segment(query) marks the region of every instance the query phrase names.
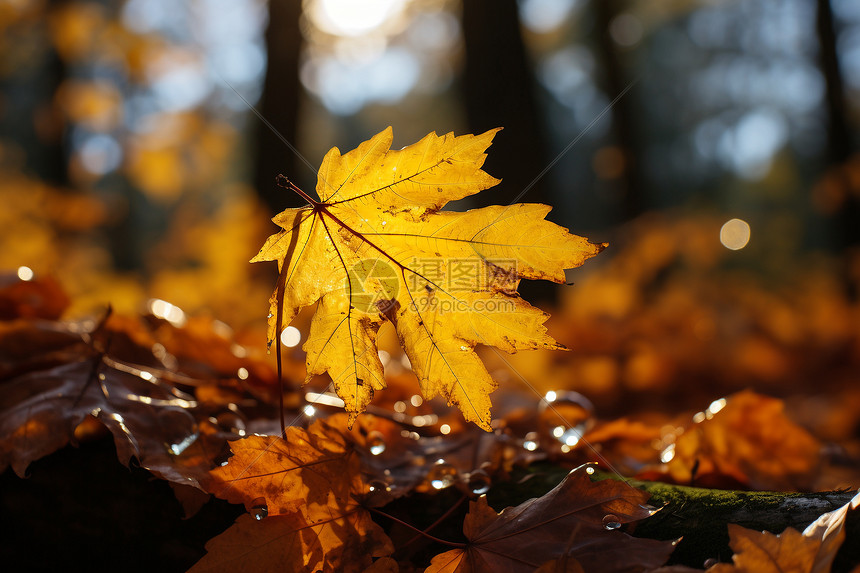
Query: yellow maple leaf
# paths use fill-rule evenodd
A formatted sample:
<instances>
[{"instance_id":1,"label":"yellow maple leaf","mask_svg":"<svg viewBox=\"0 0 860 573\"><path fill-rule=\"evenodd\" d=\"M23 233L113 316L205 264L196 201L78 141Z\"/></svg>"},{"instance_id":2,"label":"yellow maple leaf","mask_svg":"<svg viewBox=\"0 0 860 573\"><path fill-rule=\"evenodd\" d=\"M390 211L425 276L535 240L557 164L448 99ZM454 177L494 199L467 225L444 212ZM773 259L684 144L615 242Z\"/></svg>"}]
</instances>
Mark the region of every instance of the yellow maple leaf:
<instances>
[{"instance_id":1,"label":"yellow maple leaf","mask_svg":"<svg viewBox=\"0 0 860 573\"><path fill-rule=\"evenodd\" d=\"M252 262L276 260L280 269L279 286L270 300L269 345L276 337L277 324L288 325L302 307L318 303L305 346L308 377L328 372L353 421L385 383L376 343L377 331L386 320L392 322L426 399L440 394L461 409L465 418L490 430L490 394L496 385L473 348L480 343L509 351L562 347L547 334L543 324L549 315L521 300L516 291L520 278L565 282L564 269L576 267L605 248L543 219L552 208L538 204L516 204L456 212L439 212L447 202L472 195L500 182L480 169L497 128L480 135L429 134L418 142L400 150L391 150L392 130L388 128L344 155L335 147L325 156L319 171L316 200L291 185L310 205L284 211L272 220L284 229L270 237Z\"/></svg>"}]
</instances>

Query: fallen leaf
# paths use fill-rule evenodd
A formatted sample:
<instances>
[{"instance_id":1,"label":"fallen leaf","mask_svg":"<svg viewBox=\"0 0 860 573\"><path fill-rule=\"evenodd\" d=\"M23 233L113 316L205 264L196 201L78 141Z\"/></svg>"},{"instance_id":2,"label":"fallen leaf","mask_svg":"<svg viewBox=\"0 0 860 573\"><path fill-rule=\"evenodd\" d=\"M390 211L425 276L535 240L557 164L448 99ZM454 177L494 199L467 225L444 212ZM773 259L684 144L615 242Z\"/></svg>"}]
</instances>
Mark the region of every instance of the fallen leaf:
<instances>
[{"instance_id":1,"label":"fallen leaf","mask_svg":"<svg viewBox=\"0 0 860 573\"><path fill-rule=\"evenodd\" d=\"M58 282L51 277L40 277L30 280L20 280L17 275L0 275L0 320L10 320L16 318L39 318L53 320L58 319L69 305L70 299Z\"/></svg>"},{"instance_id":2,"label":"fallen leaf","mask_svg":"<svg viewBox=\"0 0 860 573\"><path fill-rule=\"evenodd\" d=\"M735 524L729 524L730 546L734 552L733 564L719 564L707 570L711 573L747 572L752 573L810 573L813 569L817 549L820 543L813 539L806 538L799 532L792 528L786 529L782 534L777 535L764 531L754 531Z\"/></svg>"},{"instance_id":3,"label":"fallen leaf","mask_svg":"<svg viewBox=\"0 0 860 573\"><path fill-rule=\"evenodd\" d=\"M824 514L806 528L803 533L804 538L817 540L820 544L812 573L822 573L829 571L838 550L846 537L845 528L845 523L849 512L857 510L860 505L860 494L857 494L850 502L838 509Z\"/></svg>"},{"instance_id":4,"label":"fallen leaf","mask_svg":"<svg viewBox=\"0 0 860 573\"><path fill-rule=\"evenodd\" d=\"M271 570L295 571L310 570L305 568L313 555L305 555L305 545L302 538L312 532L297 514L273 516L262 520L257 520L249 514L239 516L234 524L223 533L213 538L206 543L207 554L190 569L189 573L217 572L248 573Z\"/></svg>"},{"instance_id":5,"label":"fallen leaf","mask_svg":"<svg viewBox=\"0 0 860 573\"><path fill-rule=\"evenodd\" d=\"M699 485L719 485L722 478L759 490L809 490L820 466L820 444L804 429L792 421L784 414L782 401L746 390L713 402L709 408L695 416L695 422L678 437L673 447L673 457L665 466L672 479L678 483L695 483Z\"/></svg>"},{"instance_id":6,"label":"fallen leaf","mask_svg":"<svg viewBox=\"0 0 860 573\"><path fill-rule=\"evenodd\" d=\"M634 538L619 530L624 524L650 517L655 510L645 505L649 495L615 480L591 481L587 466L581 466L567 475L561 483L548 493L497 513L488 504L484 495L471 504L462 529L468 540L466 548L452 550L435 556L425 573L458 573L490 571L507 572L532 572L550 560L564 558L570 563L574 561L585 571L635 571L662 566L674 549L674 543Z\"/></svg>"},{"instance_id":7,"label":"fallen leaf","mask_svg":"<svg viewBox=\"0 0 860 573\"><path fill-rule=\"evenodd\" d=\"M438 212L447 202L466 197L499 183L480 169L496 129L477 136L431 135L399 151L391 151L392 133L390 127L343 156L336 147L323 160L316 189L319 201L296 189L310 206L285 210L272 220L285 230L271 236L253 261L277 261L281 272L278 286L270 301L269 344L276 338L277 325L288 325L302 307L318 303L306 344L308 378L327 371L352 420L368 406L374 391L386 387L376 341L379 328L386 320L393 323L426 399L440 394L459 407L466 419L490 430L490 394L496 386L473 348L479 343L512 352L526 349L563 348L548 335L543 325L548 315L523 301L515 291L521 278L566 282L564 269L579 266L606 245L593 244L544 219L551 207L534 204L495 206L463 212Z\"/></svg>"},{"instance_id":8,"label":"fallen leaf","mask_svg":"<svg viewBox=\"0 0 860 573\"><path fill-rule=\"evenodd\" d=\"M19 476L24 476L30 463L59 449L74 439L75 431L87 417L95 417L112 433L120 461L127 465L134 456L142 467L169 481L198 488L226 444L227 438L215 432L206 432L200 423L209 414L198 407L194 397L165 382L174 374L152 365L158 362L149 346L139 346L121 331L108 329L104 324L94 327L84 323L65 323L17 321L0 326L0 375L0 472L10 465ZM122 355L149 357L147 365L131 363L104 349L110 345ZM17 339L21 345L6 342Z\"/></svg>"},{"instance_id":9,"label":"fallen leaf","mask_svg":"<svg viewBox=\"0 0 860 573\"><path fill-rule=\"evenodd\" d=\"M404 432L402 425L382 417L365 414L360 415L352 427L348 428L348 416L341 413L327 418L326 423L344 434L360 456L362 474L366 482L374 487L373 501L389 500L416 492L433 492L450 487L456 487L473 496L473 490L478 488L477 479L485 487L489 487L494 479L510 470L512 448L509 440L502 434L484 432L472 424L458 432L439 436L420 436L416 433ZM442 464L451 477L450 481L443 480L434 486L432 476Z\"/></svg>"},{"instance_id":10,"label":"fallen leaf","mask_svg":"<svg viewBox=\"0 0 860 573\"><path fill-rule=\"evenodd\" d=\"M285 554L281 549L255 544L262 553L252 552L254 563L266 563L255 570L271 570L278 567L297 570L306 565L310 571L360 571L371 564L371 558L390 554L393 550L390 540L370 517L370 512L358 501L370 493L370 487L362 481L359 456L345 436L324 421L319 420L306 429L290 426L284 439L274 436L252 436L230 443L233 454L227 465L212 470L208 491L233 503L243 503L250 510L265 506L267 515L277 517L276 525L267 526L264 535L295 543L302 550ZM208 548L207 562L233 561L237 550L247 554L249 550L241 541L255 526L244 516Z\"/></svg>"}]
</instances>

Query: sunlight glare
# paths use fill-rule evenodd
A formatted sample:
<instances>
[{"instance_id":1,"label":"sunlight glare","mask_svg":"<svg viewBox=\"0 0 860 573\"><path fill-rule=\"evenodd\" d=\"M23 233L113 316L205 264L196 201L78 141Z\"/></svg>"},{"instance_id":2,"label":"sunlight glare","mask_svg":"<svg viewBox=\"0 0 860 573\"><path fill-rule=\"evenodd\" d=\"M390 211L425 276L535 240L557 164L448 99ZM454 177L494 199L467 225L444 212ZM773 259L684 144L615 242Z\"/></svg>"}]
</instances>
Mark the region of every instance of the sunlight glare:
<instances>
[{"instance_id":1,"label":"sunlight glare","mask_svg":"<svg viewBox=\"0 0 860 573\"><path fill-rule=\"evenodd\" d=\"M311 17L319 28L333 35L346 36L359 36L375 30L402 11L403 3L396 0L319 0L312 5L315 9L311 11Z\"/></svg>"}]
</instances>

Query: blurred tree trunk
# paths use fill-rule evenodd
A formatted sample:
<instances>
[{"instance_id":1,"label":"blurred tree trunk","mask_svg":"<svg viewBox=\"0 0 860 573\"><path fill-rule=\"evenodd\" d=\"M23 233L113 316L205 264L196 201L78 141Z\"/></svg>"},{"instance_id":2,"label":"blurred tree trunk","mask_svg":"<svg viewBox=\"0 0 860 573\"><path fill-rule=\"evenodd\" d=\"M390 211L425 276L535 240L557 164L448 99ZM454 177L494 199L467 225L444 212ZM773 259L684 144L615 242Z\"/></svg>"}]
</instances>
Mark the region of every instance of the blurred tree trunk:
<instances>
[{"instance_id":1,"label":"blurred tree trunk","mask_svg":"<svg viewBox=\"0 0 860 573\"><path fill-rule=\"evenodd\" d=\"M485 165L485 170L492 175L503 179L503 183L481 199L493 204L506 204L519 200L531 202L547 202L547 193L543 180L538 180L521 198L517 198L549 163L541 122L534 96L534 78L522 38L516 0L465 0L463 4L463 25L466 54L466 63L462 81L463 94L470 132L477 134L496 127L505 128L497 137Z\"/></svg>"},{"instance_id":2,"label":"blurred tree trunk","mask_svg":"<svg viewBox=\"0 0 860 573\"><path fill-rule=\"evenodd\" d=\"M68 74L67 66L53 46L48 23L53 12L62 8L67 4L67 0L51 0L43 6L34 9L33 21L21 22L2 32L10 53L3 55L10 62L16 62L15 68L6 72L0 80L0 92L2 96L0 103L0 135L22 151L26 161L24 166L27 171L48 183L64 189L68 186L67 150L65 144L64 121L56 103L55 95Z\"/></svg>"},{"instance_id":3,"label":"blurred tree trunk","mask_svg":"<svg viewBox=\"0 0 860 573\"><path fill-rule=\"evenodd\" d=\"M629 93L614 103L611 111L612 127L611 133L616 145L620 148L623 160L623 169L616 183L619 187L620 219L626 221L634 218L642 213L644 209L643 198L645 189L639 164L639 147L636 132L636 114ZM610 26L613 21L622 11L619 0L594 0L592 4L597 27L596 46L604 83L604 90L607 98L611 101L628 88L629 80L626 76L617 47L610 34Z\"/></svg>"},{"instance_id":4,"label":"blurred tree trunk","mask_svg":"<svg viewBox=\"0 0 860 573\"><path fill-rule=\"evenodd\" d=\"M834 167L844 164L853 153L853 144L846 111L844 85L837 48L837 35L830 0L817 0L817 30L819 45L819 62L826 86L827 138L827 163ZM847 199L835 217L835 229L837 246L843 248L860 244L860 204L850 191L850 183L845 175L843 183Z\"/></svg>"},{"instance_id":5,"label":"blurred tree trunk","mask_svg":"<svg viewBox=\"0 0 860 573\"><path fill-rule=\"evenodd\" d=\"M299 80L299 56L302 38L299 26L301 11L301 2L296 0L269 0L269 21L265 36L268 60L259 112L286 140L295 145L297 132L299 96L301 91ZM296 156L264 122L257 122L256 143L253 183L260 197L274 215L289 206L296 206L301 202L295 195L275 186L275 178L279 173L296 179L298 169L305 169Z\"/></svg>"},{"instance_id":6,"label":"blurred tree trunk","mask_svg":"<svg viewBox=\"0 0 860 573\"><path fill-rule=\"evenodd\" d=\"M495 139L484 166L488 173L503 180L501 184L474 199L482 205L495 204L507 205L514 202L551 203L545 178L534 180L550 162L534 94L534 77L522 37L516 0L464 0L462 22L466 52L466 64L462 79L463 96L470 133L477 134L496 127L504 128ZM532 302L554 304L558 289L547 281L526 281L520 285L519 292Z\"/></svg>"}]
</instances>

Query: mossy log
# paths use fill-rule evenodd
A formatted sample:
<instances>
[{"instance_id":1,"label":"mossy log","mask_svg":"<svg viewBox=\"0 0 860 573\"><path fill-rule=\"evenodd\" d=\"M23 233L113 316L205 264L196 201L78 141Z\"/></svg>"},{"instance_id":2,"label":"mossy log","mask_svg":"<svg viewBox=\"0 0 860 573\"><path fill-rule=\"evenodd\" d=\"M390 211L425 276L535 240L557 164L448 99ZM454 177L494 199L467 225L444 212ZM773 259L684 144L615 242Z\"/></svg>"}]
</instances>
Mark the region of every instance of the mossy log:
<instances>
[{"instance_id":1,"label":"mossy log","mask_svg":"<svg viewBox=\"0 0 860 573\"><path fill-rule=\"evenodd\" d=\"M791 527L801 531L824 513L837 509L850 501L855 496L856 491L837 491L810 493L794 493L735 491L690 487L634 480L625 480L633 487L644 490L651 494L649 504L662 509L653 516L627 530L634 536L665 540L681 539L670 562L701 568L708 559L731 562L727 524L734 523L753 530L767 531L778 534ZM497 510L543 494L557 484L567 473L568 469L546 464L535 464L509 482L497 484L489 496L490 504ZM846 530L847 536L834 565L834 571L847 570L860 562L860 515L849 514ZM619 479L615 476L597 471L595 475L596 479Z\"/></svg>"}]
</instances>

